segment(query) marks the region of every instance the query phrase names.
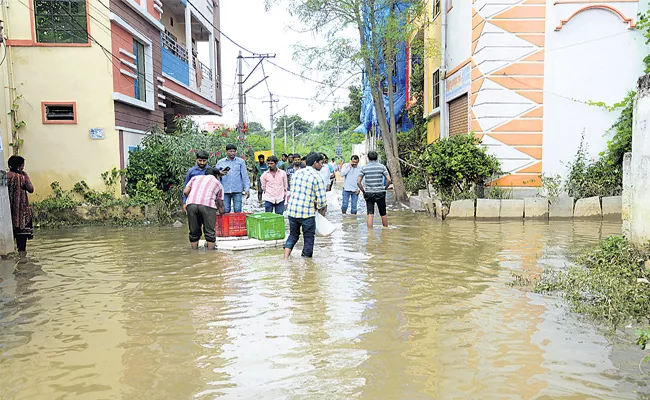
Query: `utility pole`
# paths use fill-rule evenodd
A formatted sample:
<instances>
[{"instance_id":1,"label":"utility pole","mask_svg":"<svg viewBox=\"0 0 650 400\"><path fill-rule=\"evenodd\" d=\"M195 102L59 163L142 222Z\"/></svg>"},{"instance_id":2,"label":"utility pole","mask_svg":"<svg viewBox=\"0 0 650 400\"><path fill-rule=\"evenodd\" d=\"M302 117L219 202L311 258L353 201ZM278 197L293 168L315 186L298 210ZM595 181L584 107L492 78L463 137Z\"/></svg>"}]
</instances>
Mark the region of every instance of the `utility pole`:
<instances>
[{"instance_id":1,"label":"utility pole","mask_svg":"<svg viewBox=\"0 0 650 400\"><path fill-rule=\"evenodd\" d=\"M287 123L286 114L286 110L285 108L284 115L284 150L286 153L287 139Z\"/></svg>"},{"instance_id":2,"label":"utility pole","mask_svg":"<svg viewBox=\"0 0 650 400\"><path fill-rule=\"evenodd\" d=\"M244 125L244 92L243 85L244 81L243 76L243 58L242 53L243 52L239 51L238 60L238 69L237 76L238 74L239 98L239 114L238 131L240 136L242 137L245 135L243 131Z\"/></svg>"},{"instance_id":3,"label":"utility pole","mask_svg":"<svg viewBox=\"0 0 650 400\"><path fill-rule=\"evenodd\" d=\"M295 120L288 126L292 128L292 154L295 154L295 125L298 120ZM286 127L285 130L286 132Z\"/></svg>"},{"instance_id":4,"label":"utility pole","mask_svg":"<svg viewBox=\"0 0 650 400\"><path fill-rule=\"evenodd\" d=\"M279 102L279 100L274 100L273 98L273 94L269 92L270 99L269 104L270 102L270 119L271 141L271 151L274 156L275 152L275 140L274 123L274 119L273 104Z\"/></svg>"},{"instance_id":5,"label":"utility pole","mask_svg":"<svg viewBox=\"0 0 650 400\"><path fill-rule=\"evenodd\" d=\"M239 92L239 115L238 132L241 137L245 137L243 130L245 121L244 120L244 108L246 103L245 94L264 81L268 78L267 76L248 89L244 91L243 85L250 77L259 65L267 58L275 58L275 54L258 54L251 56L243 57L241 51L239 51L237 67L238 71L237 72ZM251 71L246 78L244 78L243 69L243 59L259 59L258 63Z\"/></svg>"}]
</instances>

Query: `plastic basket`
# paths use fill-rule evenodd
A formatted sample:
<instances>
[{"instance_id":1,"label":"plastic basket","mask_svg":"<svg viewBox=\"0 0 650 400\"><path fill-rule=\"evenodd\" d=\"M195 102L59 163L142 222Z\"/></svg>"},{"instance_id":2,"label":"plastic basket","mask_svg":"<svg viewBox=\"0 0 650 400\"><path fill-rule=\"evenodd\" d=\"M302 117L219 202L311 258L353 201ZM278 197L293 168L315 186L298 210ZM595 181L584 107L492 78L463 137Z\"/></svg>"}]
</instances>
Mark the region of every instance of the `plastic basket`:
<instances>
[{"instance_id":1,"label":"plastic basket","mask_svg":"<svg viewBox=\"0 0 650 400\"><path fill-rule=\"evenodd\" d=\"M246 223L249 237L252 238L265 241L274 240L281 240L285 238L285 227L284 216L272 213L258 213L248 215L246 219Z\"/></svg>"},{"instance_id":2,"label":"plastic basket","mask_svg":"<svg viewBox=\"0 0 650 400\"><path fill-rule=\"evenodd\" d=\"M247 236L247 213L228 213L221 215L217 215L215 229L217 237L232 237Z\"/></svg>"}]
</instances>

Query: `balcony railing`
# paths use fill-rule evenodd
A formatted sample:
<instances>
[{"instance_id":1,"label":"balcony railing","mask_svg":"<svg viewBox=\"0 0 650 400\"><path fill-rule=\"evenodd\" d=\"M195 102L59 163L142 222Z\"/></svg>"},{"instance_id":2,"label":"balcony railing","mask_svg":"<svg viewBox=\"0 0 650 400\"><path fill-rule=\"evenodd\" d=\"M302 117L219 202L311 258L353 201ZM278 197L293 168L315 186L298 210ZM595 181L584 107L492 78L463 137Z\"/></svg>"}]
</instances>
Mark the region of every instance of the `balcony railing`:
<instances>
[{"instance_id":1,"label":"balcony railing","mask_svg":"<svg viewBox=\"0 0 650 400\"><path fill-rule=\"evenodd\" d=\"M162 39L163 48L162 63L163 72L201 94L212 101L216 101L215 79L212 70L194 57L194 65L188 64L188 54L186 46L178 43L173 36L168 32L162 32Z\"/></svg>"},{"instance_id":2,"label":"balcony railing","mask_svg":"<svg viewBox=\"0 0 650 400\"><path fill-rule=\"evenodd\" d=\"M215 92L214 79L213 74L211 69L202 63L196 58L195 61L197 68L190 68L190 77L191 87L196 89L202 94L213 101L215 100L216 93ZM197 74L197 70L200 71Z\"/></svg>"}]
</instances>

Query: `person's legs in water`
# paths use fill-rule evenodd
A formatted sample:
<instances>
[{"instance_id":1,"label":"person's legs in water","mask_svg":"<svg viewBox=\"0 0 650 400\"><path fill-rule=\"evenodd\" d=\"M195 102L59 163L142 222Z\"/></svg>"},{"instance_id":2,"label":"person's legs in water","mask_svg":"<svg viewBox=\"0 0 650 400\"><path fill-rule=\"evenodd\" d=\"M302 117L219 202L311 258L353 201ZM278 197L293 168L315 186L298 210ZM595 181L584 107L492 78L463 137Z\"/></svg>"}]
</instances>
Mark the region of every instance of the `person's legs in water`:
<instances>
[{"instance_id":1,"label":"person's legs in water","mask_svg":"<svg viewBox=\"0 0 650 400\"><path fill-rule=\"evenodd\" d=\"M357 210L359 195L355 192L350 192L351 196L351 214L355 215L357 214Z\"/></svg>"},{"instance_id":2,"label":"person's legs in water","mask_svg":"<svg viewBox=\"0 0 650 400\"><path fill-rule=\"evenodd\" d=\"M189 239L192 249L198 249L198 243L202 235L202 231L201 229L203 222L202 216L199 211L199 206L196 204L189 204L187 207L187 214L189 230Z\"/></svg>"},{"instance_id":3,"label":"person's legs in water","mask_svg":"<svg viewBox=\"0 0 650 400\"><path fill-rule=\"evenodd\" d=\"M347 191L348 190L343 190L342 195L342 214L346 214L348 208L350 197L353 192ZM353 204L353 211L354 209L355 208Z\"/></svg>"},{"instance_id":4,"label":"person's legs in water","mask_svg":"<svg viewBox=\"0 0 650 400\"><path fill-rule=\"evenodd\" d=\"M302 257L311 258L313 254L315 239L316 228L315 217L311 217L302 220L302 230L304 238L304 247L302 253Z\"/></svg>"},{"instance_id":5,"label":"person's legs in water","mask_svg":"<svg viewBox=\"0 0 650 400\"><path fill-rule=\"evenodd\" d=\"M233 208L235 213L239 213L242 212L242 193L234 193L232 194L233 202Z\"/></svg>"},{"instance_id":6,"label":"person's legs in water","mask_svg":"<svg viewBox=\"0 0 650 400\"><path fill-rule=\"evenodd\" d=\"M234 194L230 193L224 193L224 212L226 213L230 213L231 209L231 204L233 196L232 195Z\"/></svg>"},{"instance_id":7,"label":"person's legs in water","mask_svg":"<svg viewBox=\"0 0 650 400\"><path fill-rule=\"evenodd\" d=\"M22 255L26 254L26 247L27 241L28 239L26 235L20 235L20 234L15 236L16 246L17 244L17 250L20 255Z\"/></svg>"},{"instance_id":8,"label":"person's legs in water","mask_svg":"<svg viewBox=\"0 0 650 400\"><path fill-rule=\"evenodd\" d=\"M385 193L383 194L377 194L377 206L379 213L381 217L383 227L388 227L388 221L386 207L386 195Z\"/></svg>"},{"instance_id":9,"label":"person's legs in water","mask_svg":"<svg viewBox=\"0 0 650 400\"><path fill-rule=\"evenodd\" d=\"M288 259L295 245L299 239L300 233L300 227L301 225L300 220L292 217L288 217L289 222L290 232L286 242L284 246L285 252L284 256L285 260Z\"/></svg>"},{"instance_id":10,"label":"person's legs in water","mask_svg":"<svg viewBox=\"0 0 650 400\"><path fill-rule=\"evenodd\" d=\"M202 215L203 223L203 230L207 245L208 250L213 250L216 246L216 222L217 210L213 208L201 205L199 208Z\"/></svg>"},{"instance_id":11,"label":"person's legs in water","mask_svg":"<svg viewBox=\"0 0 650 400\"><path fill-rule=\"evenodd\" d=\"M367 226L369 230L372 229L375 209L375 194L373 193L366 193L365 192L364 197L366 201L367 209Z\"/></svg>"}]
</instances>

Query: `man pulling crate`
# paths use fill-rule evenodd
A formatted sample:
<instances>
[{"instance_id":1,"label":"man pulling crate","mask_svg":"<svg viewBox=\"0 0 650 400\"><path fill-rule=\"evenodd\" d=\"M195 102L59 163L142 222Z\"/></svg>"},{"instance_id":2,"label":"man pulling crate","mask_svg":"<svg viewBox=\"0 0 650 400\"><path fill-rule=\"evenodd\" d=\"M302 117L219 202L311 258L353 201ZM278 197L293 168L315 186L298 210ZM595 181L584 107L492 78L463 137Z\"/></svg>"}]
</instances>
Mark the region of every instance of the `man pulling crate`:
<instances>
[{"instance_id":1,"label":"man pulling crate","mask_svg":"<svg viewBox=\"0 0 650 400\"><path fill-rule=\"evenodd\" d=\"M187 198L186 202L189 230L189 238L192 249L198 249L199 241L202 235L205 236L208 249L214 249L216 242L216 234L215 229L217 212L223 215L224 211L224 193L222 185L217 178L220 174L217 168L206 168L205 175L193 177L184 189L184 193Z\"/></svg>"}]
</instances>

